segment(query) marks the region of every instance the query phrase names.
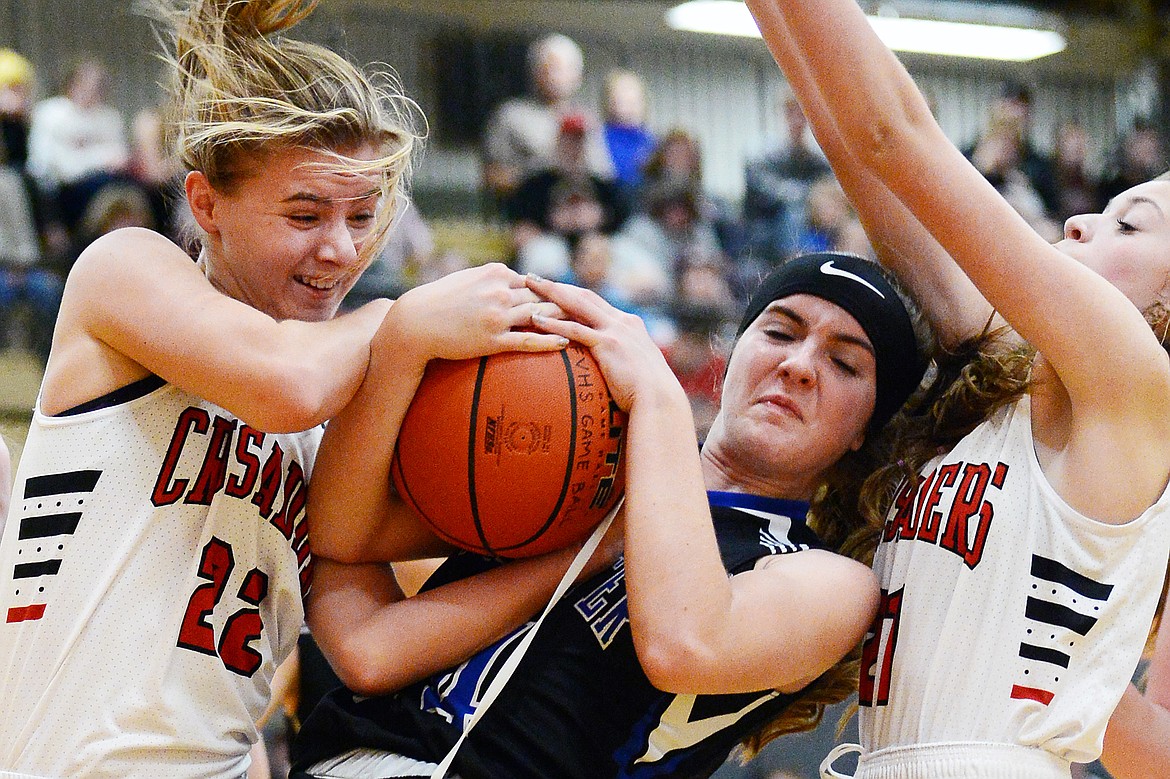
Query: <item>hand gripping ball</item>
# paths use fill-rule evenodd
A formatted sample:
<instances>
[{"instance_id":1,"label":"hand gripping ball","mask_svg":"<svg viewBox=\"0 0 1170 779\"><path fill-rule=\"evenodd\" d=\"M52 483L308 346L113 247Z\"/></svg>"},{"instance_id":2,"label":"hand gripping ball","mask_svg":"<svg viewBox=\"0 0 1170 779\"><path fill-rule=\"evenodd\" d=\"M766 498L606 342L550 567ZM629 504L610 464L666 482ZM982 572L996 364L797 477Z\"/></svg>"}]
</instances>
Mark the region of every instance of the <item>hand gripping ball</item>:
<instances>
[{"instance_id":1,"label":"hand gripping ball","mask_svg":"<svg viewBox=\"0 0 1170 779\"><path fill-rule=\"evenodd\" d=\"M511 352L470 360L432 360L406 413L392 462L392 480L400 496L440 537L457 546L487 556L510 558L538 555L583 540L615 504L624 491L624 434L627 416L613 402L596 361L587 348L573 342L563 351L536 353Z\"/></svg>"}]
</instances>

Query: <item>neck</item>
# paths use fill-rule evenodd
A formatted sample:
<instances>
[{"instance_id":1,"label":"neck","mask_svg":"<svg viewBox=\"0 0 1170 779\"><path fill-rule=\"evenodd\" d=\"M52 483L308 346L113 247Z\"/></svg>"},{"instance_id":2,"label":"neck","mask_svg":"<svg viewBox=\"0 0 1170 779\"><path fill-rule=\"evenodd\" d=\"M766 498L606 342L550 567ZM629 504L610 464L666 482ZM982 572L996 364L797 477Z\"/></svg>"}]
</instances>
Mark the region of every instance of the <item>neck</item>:
<instances>
[{"instance_id":1,"label":"neck","mask_svg":"<svg viewBox=\"0 0 1170 779\"><path fill-rule=\"evenodd\" d=\"M719 446L706 443L701 451L701 464L706 490L747 493L766 497L809 502L815 490L815 485L807 484L804 479L773 471L765 476L744 467L738 462L721 451Z\"/></svg>"}]
</instances>

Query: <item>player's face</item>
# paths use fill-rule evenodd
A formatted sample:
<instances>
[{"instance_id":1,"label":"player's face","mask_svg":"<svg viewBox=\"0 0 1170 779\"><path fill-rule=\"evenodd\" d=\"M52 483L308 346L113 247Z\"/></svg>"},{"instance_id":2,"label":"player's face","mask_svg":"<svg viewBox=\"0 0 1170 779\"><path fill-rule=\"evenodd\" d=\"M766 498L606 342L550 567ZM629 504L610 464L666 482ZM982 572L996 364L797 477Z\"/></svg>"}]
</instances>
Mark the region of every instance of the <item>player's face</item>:
<instances>
[{"instance_id":1,"label":"player's face","mask_svg":"<svg viewBox=\"0 0 1170 779\"><path fill-rule=\"evenodd\" d=\"M861 446L876 399L876 365L873 347L858 322L841 307L812 295L797 294L773 302L742 335L729 361L719 418L713 428L716 456L782 486L782 497L808 498L827 470L846 453Z\"/></svg>"},{"instance_id":2,"label":"player's face","mask_svg":"<svg viewBox=\"0 0 1170 779\"><path fill-rule=\"evenodd\" d=\"M1065 238L1056 245L1063 252L1096 271L1121 290L1139 309L1143 309L1159 297L1165 298L1170 281L1170 181L1151 181L1125 191L1113 199L1103 213L1081 215L1070 218L1065 224Z\"/></svg>"},{"instance_id":3,"label":"player's face","mask_svg":"<svg viewBox=\"0 0 1170 779\"><path fill-rule=\"evenodd\" d=\"M372 238L380 196L373 177L326 172L311 166L330 163L329 155L311 149L283 149L251 161L247 175L229 193L216 192L205 261L209 278L219 290L279 319L321 321L333 318L345 294L350 290L368 264L361 254L365 242ZM349 155L362 159L373 159L372 150L363 149Z\"/></svg>"}]
</instances>

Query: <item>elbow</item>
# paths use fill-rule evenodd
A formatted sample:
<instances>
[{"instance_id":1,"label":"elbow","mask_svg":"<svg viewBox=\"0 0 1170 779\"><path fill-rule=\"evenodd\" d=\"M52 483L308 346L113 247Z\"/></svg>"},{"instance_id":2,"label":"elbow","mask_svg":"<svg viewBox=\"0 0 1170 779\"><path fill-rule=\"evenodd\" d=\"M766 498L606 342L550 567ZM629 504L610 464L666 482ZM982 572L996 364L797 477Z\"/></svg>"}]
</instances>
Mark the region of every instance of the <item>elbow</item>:
<instances>
[{"instance_id":1,"label":"elbow","mask_svg":"<svg viewBox=\"0 0 1170 779\"><path fill-rule=\"evenodd\" d=\"M393 689L392 685L386 677L378 672L380 670L367 658L354 658L347 652L345 658L339 658L333 667L339 678L348 689L358 695L371 697L388 693Z\"/></svg>"},{"instance_id":2,"label":"elbow","mask_svg":"<svg viewBox=\"0 0 1170 779\"><path fill-rule=\"evenodd\" d=\"M375 661L362 645L351 641L333 649L327 656L330 666L344 685L355 694L366 696L376 696L388 691L387 681Z\"/></svg>"},{"instance_id":3,"label":"elbow","mask_svg":"<svg viewBox=\"0 0 1170 779\"><path fill-rule=\"evenodd\" d=\"M934 119L928 115L920 117L913 108L907 107L899 110L873 115L868 120L841 126L840 131L850 152L859 164L884 180L893 174L903 170L911 152L911 147L925 136ZM903 106L906 100L894 102Z\"/></svg>"},{"instance_id":4,"label":"elbow","mask_svg":"<svg viewBox=\"0 0 1170 779\"><path fill-rule=\"evenodd\" d=\"M705 676L704 669L721 665L722 661L718 653L707 643L695 636L687 635L680 631L670 634L648 636L634 632L635 646L640 665L647 678L655 688L667 693L685 693L696 692L695 680Z\"/></svg>"},{"instance_id":5,"label":"elbow","mask_svg":"<svg viewBox=\"0 0 1170 779\"><path fill-rule=\"evenodd\" d=\"M305 431L323 423L339 410L344 398L328 397L323 388L327 383L313 376L314 370L298 366L289 365L273 367L265 373L265 378L252 389L252 396L255 412L246 421L258 429L270 433L291 433Z\"/></svg>"}]
</instances>

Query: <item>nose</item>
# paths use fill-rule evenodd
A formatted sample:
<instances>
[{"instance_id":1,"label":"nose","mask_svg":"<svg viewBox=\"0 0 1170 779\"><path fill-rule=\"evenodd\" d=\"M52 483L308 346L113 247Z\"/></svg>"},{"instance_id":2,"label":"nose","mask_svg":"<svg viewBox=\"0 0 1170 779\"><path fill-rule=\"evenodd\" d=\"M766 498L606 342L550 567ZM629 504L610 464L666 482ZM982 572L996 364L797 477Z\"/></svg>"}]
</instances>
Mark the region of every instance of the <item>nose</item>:
<instances>
[{"instance_id":1,"label":"nose","mask_svg":"<svg viewBox=\"0 0 1170 779\"><path fill-rule=\"evenodd\" d=\"M814 359L811 349L806 345L802 345L789 350L778 366L781 376L804 387L810 387L816 384L817 378Z\"/></svg>"},{"instance_id":2,"label":"nose","mask_svg":"<svg viewBox=\"0 0 1170 779\"><path fill-rule=\"evenodd\" d=\"M324 261L340 265L352 265L358 260L358 248L350 228L345 218L330 220L323 230L317 253L318 258Z\"/></svg>"},{"instance_id":3,"label":"nose","mask_svg":"<svg viewBox=\"0 0 1170 779\"><path fill-rule=\"evenodd\" d=\"M1088 240L1091 235L1091 231L1092 219L1090 215L1084 214L1071 217L1066 220L1064 227L1064 238L1077 242Z\"/></svg>"}]
</instances>

